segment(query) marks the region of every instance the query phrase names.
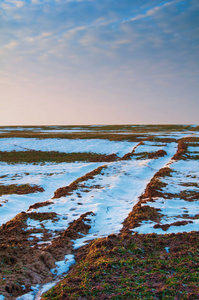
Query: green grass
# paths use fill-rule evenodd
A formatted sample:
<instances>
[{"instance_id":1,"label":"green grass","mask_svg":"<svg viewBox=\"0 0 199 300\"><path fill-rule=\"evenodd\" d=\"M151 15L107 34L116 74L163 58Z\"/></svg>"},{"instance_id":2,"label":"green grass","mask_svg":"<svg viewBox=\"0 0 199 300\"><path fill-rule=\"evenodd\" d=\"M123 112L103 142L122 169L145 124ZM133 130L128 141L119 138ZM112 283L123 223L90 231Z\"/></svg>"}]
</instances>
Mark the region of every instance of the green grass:
<instances>
[{"instance_id":1,"label":"green grass","mask_svg":"<svg viewBox=\"0 0 199 300\"><path fill-rule=\"evenodd\" d=\"M154 234L148 235L137 235L125 234L121 236L110 236L104 239L99 239L93 242L83 250L83 255L76 265L63 281L44 295L42 299L172 299L199 299L199 291L198 287L199 275L199 259L198 255L199 247L199 233L191 233L164 235L159 236ZM166 252L165 247L170 247L169 253Z\"/></svg>"}]
</instances>

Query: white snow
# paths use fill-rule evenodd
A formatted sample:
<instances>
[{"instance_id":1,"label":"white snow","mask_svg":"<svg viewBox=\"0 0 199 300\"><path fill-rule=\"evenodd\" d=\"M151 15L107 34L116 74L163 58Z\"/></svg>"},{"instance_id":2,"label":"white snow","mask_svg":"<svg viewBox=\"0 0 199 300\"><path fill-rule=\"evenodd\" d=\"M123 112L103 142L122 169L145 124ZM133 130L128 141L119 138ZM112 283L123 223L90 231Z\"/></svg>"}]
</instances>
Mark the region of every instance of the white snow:
<instances>
[{"instance_id":1,"label":"white snow","mask_svg":"<svg viewBox=\"0 0 199 300\"><path fill-rule=\"evenodd\" d=\"M59 261L55 263L58 266L50 271L52 272L52 273L57 275L57 276L67 273L71 265L73 265L75 262L75 258L73 254L68 254L70 255L66 255L64 260L63 261Z\"/></svg>"},{"instance_id":2,"label":"white snow","mask_svg":"<svg viewBox=\"0 0 199 300\"><path fill-rule=\"evenodd\" d=\"M78 152L90 152L106 154L116 153L118 156L122 156L127 153L131 151L136 144L135 142L121 141L112 141L100 139L58 139L54 138L48 139L26 138L0 138L0 151L26 151L30 150L43 151L56 151L65 153Z\"/></svg>"},{"instance_id":3,"label":"white snow","mask_svg":"<svg viewBox=\"0 0 199 300\"><path fill-rule=\"evenodd\" d=\"M50 199L53 195L55 190L61 186L65 186L71 183L77 178L82 176L86 173L91 171L101 165L103 163L69 163L37 165L31 164L12 164L0 163L0 176L8 175L4 178L0 178L0 184L22 184L27 183L40 185L46 190L40 194L40 192L31 194L23 195L6 195L0 196L0 202L2 205L0 208L0 225L6 222L22 211L26 211L29 207L31 205L38 202L43 202Z\"/></svg>"},{"instance_id":4,"label":"white snow","mask_svg":"<svg viewBox=\"0 0 199 300\"><path fill-rule=\"evenodd\" d=\"M80 247L93 239L106 236L113 233L119 233L122 227L122 223L126 218L136 203L154 174L161 168L168 166L174 171L171 177L166 177L162 179L167 185L162 191L178 194L185 190L194 191L198 188L194 186L182 186L185 182L194 183L199 181L199 162L190 160L176 162L171 160L177 149L177 143L157 143L145 141L144 145L137 146L136 152L152 152L163 149L167 152L167 156L156 159L137 160L133 157L127 161L118 161L106 164L107 168L93 178L81 183L78 188L69 195L58 199L52 199L55 190L68 185L76 179L104 164L105 163L91 163L33 164L19 164L13 165L0 162L0 184L20 184L25 183L38 184L46 190L42 193L23 195L4 195L0 197L0 224L4 223L22 211L27 211L30 205L38 202L51 201L50 205L30 210L38 212L56 212L58 220L46 220L41 222L28 218L27 223L29 229L33 228L40 229L44 226L52 235L52 239L67 228L71 222L79 218L82 214L92 211L92 215L86 216L91 227L88 234L74 241L74 250ZM121 156L133 150L137 143L123 142L113 142L106 140L94 140L24 139L15 138L4 139L0 138L0 151L18 151L30 149L46 151L77 152L116 153ZM160 209L163 216L160 224L168 224L185 220L194 222L181 226L170 226L166 232L160 228L152 228L157 223L150 221L143 221L140 227L135 228L132 232L147 233L154 232L160 234L198 230L199 220L192 219L199 210L199 202L189 202L173 196L173 199L158 198L154 201L146 204ZM66 273L74 260L74 255L66 255L63 261L56 262L56 268L52 270L56 277ZM56 280L48 285L35 287L34 291L18 298L22 300L39 299L42 293L57 282ZM43 236L40 232L29 235L30 239L35 237L39 239L39 245L52 242L42 240ZM185 133L173 133L173 136L182 137ZM195 147L188 149L193 152ZM169 247L164 249L169 252Z\"/></svg>"},{"instance_id":5,"label":"white snow","mask_svg":"<svg viewBox=\"0 0 199 300\"><path fill-rule=\"evenodd\" d=\"M184 199L179 198L180 192L186 191L187 192L199 192L199 161L193 160L185 160L181 161L172 161L169 166L174 172L171 173L172 176L161 178L161 181L167 184L162 190L165 193L170 193L174 195L171 199L157 198L156 197L155 202L149 202L146 204L157 209L160 209L160 213L164 216L161 218L160 225L169 224L181 221L186 221L191 222L185 225L177 226L173 225L169 227L166 231L160 228L154 228L155 223L151 221L143 221L140 227L133 229L134 232L143 233L150 233L154 232L160 234L168 233L187 232L198 230L199 226L199 219L193 217L199 214L199 201L195 199L195 200L188 201Z\"/></svg>"}]
</instances>

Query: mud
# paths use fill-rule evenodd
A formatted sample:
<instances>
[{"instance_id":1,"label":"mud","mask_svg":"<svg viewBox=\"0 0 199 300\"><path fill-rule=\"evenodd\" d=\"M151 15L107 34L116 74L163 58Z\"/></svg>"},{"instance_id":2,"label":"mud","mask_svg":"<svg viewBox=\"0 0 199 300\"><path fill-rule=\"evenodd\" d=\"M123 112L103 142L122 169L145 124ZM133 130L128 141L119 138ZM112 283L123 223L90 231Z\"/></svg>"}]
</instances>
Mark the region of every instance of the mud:
<instances>
[{"instance_id":1,"label":"mud","mask_svg":"<svg viewBox=\"0 0 199 300\"><path fill-rule=\"evenodd\" d=\"M84 214L78 219L71 223L69 227L64 231L58 233L58 236L53 239L51 232L47 231L43 225L40 229L29 228L26 223L28 218L41 221L49 220L56 221L58 217L55 213L35 213L37 212L28 213L22 212L13 219L0 227L0 258L1 256L0 280L1 284L0 289L0 294L4 295L7 299L14 299L19 296L30 291L32 285L39 284L43 284L53 280L53 275L50 269L55 268L55 262L64 259L65 255L73 253L73 242L71 242L82 235L79 233L87 234L90 227L89 223L89 215L94 214L91 212ZM34 234L37 233L43 234L42 241L51 241L50 245L42 244L37 244L39 240Z\"/></svg>"}]
</instances>

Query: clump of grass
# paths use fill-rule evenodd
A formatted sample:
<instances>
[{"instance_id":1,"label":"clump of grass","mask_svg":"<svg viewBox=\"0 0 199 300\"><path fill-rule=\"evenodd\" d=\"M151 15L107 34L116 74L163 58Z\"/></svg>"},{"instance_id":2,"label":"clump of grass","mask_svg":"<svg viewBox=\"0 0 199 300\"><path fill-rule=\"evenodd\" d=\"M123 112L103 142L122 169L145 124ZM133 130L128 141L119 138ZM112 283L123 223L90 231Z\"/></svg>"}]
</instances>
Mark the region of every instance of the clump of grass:
<instances>
[{"instance_id":1,"label":"clump of grass","mask_svg":"<svg viewBox=\"0 0 199 300\"><path fill-rule=\"evenodd\" d=\"M122 233L123 232L125 232L127 230L132 229L136 227L140 226L141 222L144 221L150 220L155 222L159 222L161 218L161 214L158 212L161 210L157 209L156 209L147 205L142 206L139 202L138 204L135 205L133 209L123 223Z\"/></svg>"},{"instance_id":2,"label":"clump of grass","mask_svg":"<svg viewBox=\"0 0 199 300\"><path fill-rule=\"evenodd\" d=\"M41 207L47 206L52 204L54 203L50 201L46 201L44 202L39 202L29 206L28 211L32 209L37 209Z\"/></svg>"},{"instance_id":3,"label":"clump of grass","mask_svg":"<svg viewBox=\"0 0 199 300\"><path fill-rule=\"evenodd\" d=\"M156 159L160 157L165 157L163 156L167 155L166 151L162 150L157 150L159 151L151 152L146 152L134 153L134 154L137 158L138 159Z\"/></svg>"},{"instance_id":4,"label":"clump of grass","mask_svg":"<svg viewBox=\"0 0 199 300\"><path fill-rule=\"evenodd\" d=\"M65 187L62 187L58 189L54 192L54 196L53 199L63 197L61 196L71 195L71 194L74 190L78 189L79 185L79 183L86 181L90 179L91 179L95 178L93 177L101 173L102 170L107 168L106 164L105 166L101 166L86 174L81 177L80 177L74 181L69 185Z\"/></svg>"},{"instance_id":5,"label":"clump of grass","mask_svg":"<svg viewBox=\"0 0 199 300\"><path fill-rule=\"evenodd\" d=\"M183 158L187 151L188 147L187 143L186 143L182 140L180 140L178 144L178 148L176 153L172 158L172 159L177 160L183 159Z\"/></svg>"},{"instance_id":6,"label":"clump of grass","mask_svg":"<svg viewBox=\"0 0 199 300\"><path fill-rule=\"evenodd\" d=\"M19 185L13 184L9 185L0 185L0 196L4 195L13 194L26 194L38 192L43 192L44 190L43 188L37 185L23 184Z\"/></svg>"}]
</instances>

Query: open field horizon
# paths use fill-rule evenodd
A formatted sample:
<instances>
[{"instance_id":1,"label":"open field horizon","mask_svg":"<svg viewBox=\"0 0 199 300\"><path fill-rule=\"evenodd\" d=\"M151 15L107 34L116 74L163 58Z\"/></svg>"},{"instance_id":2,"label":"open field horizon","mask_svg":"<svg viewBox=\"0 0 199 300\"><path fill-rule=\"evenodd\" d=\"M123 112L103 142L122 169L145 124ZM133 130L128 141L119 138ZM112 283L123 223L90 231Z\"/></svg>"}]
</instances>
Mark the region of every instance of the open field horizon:
<instances>
[{"instance_id":1,"label":"open field horizon","mask_svg":"<svg viewBox=\"0 0 199 300\"><path fill-rule=\"evenodd\" d=\"M199 83L199 0L194 0L0 0L0 207L0 300L121 300L131 299L140 300L199 300L199 117Z\"/></svg>"}]
</instances>

